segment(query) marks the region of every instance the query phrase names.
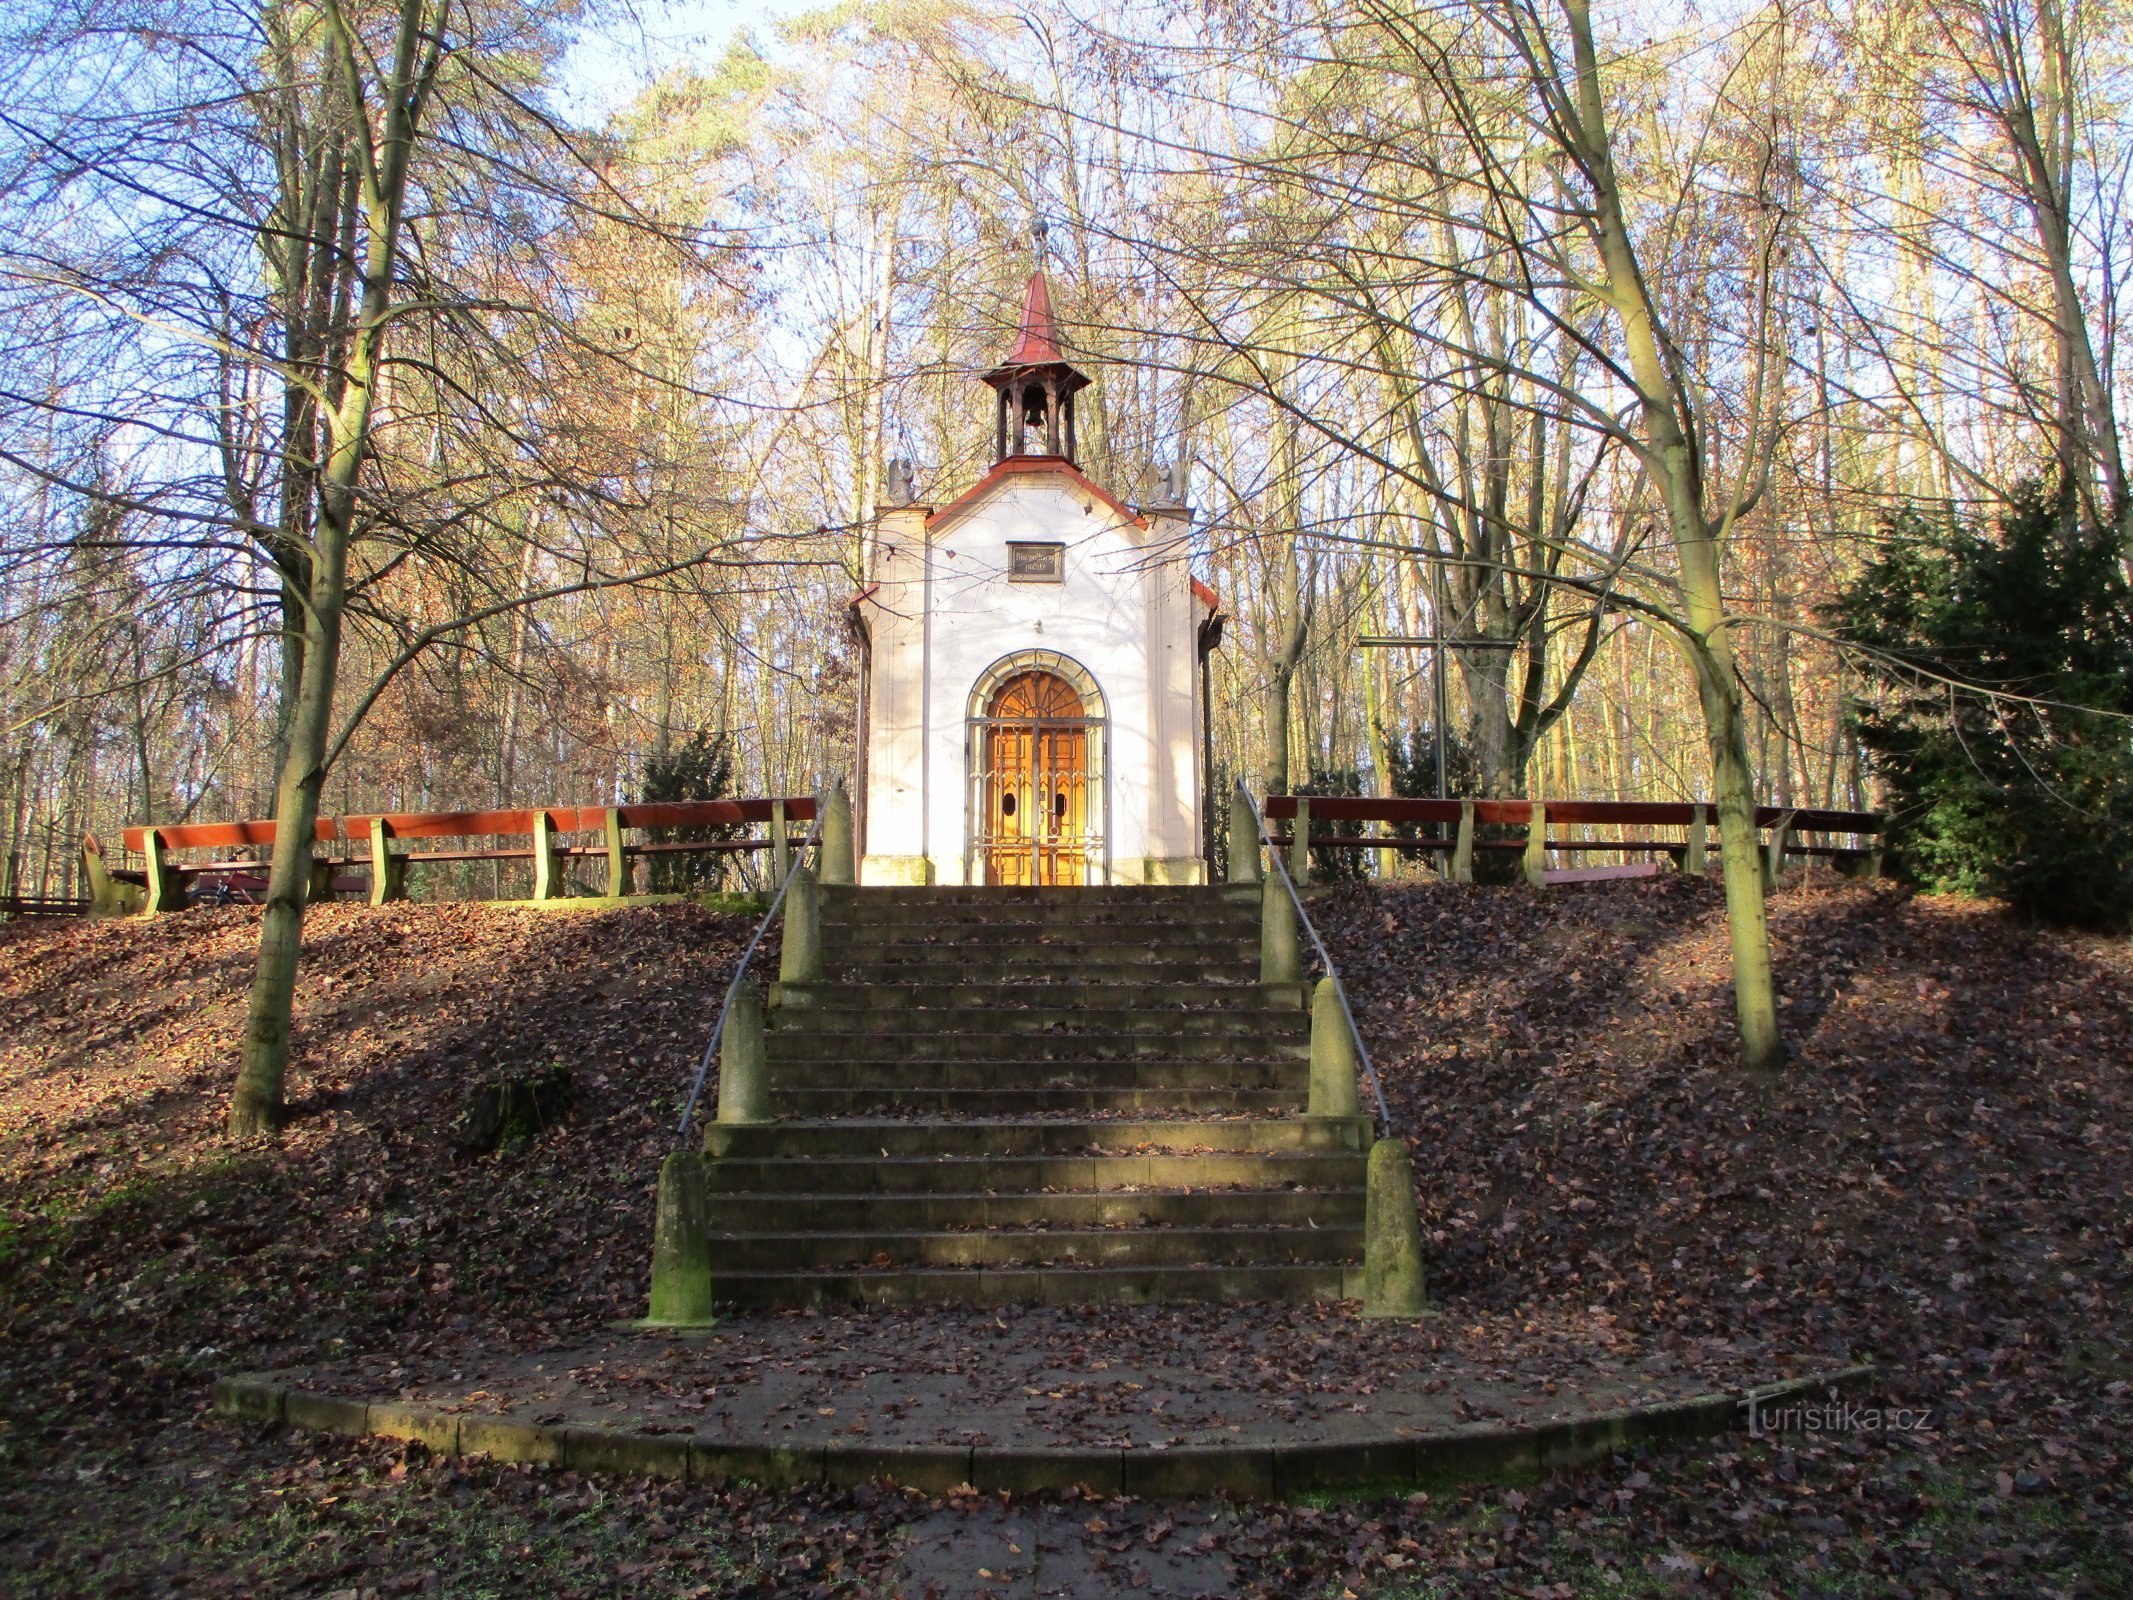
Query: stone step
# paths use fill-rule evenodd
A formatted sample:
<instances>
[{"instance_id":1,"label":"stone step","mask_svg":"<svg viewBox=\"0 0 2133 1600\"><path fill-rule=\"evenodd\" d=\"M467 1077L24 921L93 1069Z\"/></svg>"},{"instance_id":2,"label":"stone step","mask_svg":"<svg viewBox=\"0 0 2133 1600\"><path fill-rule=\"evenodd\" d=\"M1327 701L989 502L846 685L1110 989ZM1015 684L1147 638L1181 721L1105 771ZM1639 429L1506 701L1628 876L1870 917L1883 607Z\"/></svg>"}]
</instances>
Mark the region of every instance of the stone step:
<instances>
[{"instance_id":1,"label":"stone step","mask_svg":"<svg viewBox=\"0 0 2133 1600\"><path fill-rule=\"evenodd\" d=\"M1076 1112L1233 1114L1272 1117L1301 1114L1306 1102L1301 1072L1294 1087L1100 1087L1052 1084L1008 1087L921 1087L905 1082L777 1087L771 1100L778 1115L801 1117L853 1116L892 1110L945 1117L969 1117Z\"/></svg>"},{"instance_id":2,"label":"stone step","mask_svg":"<svg viewBox=\"0 0 2133 1600\"><path fill-rule=\"evenodd\" d=\"M826 964L898 961L944 961L968 964L973 972L1009 965L1049 965L1054 971L1071 972L1083 966L1157 960L1256 976L1260 952L1259 939L1208 936L1167 940L1069 930L1042 936L1019 930L990 930L963 934L934 927L894 935L873 929L851 934L824 929L823 950Z\"/></svg>"},{"instance_id":3,"label":"stone step","mask_svg":"<svg viewBox=\"0 0 2133 1600\"><path fill-rule=\"evenodd\" d=\"M956 1061L822 1054L812 1059L774 1059L770 1071L772 1093L813 1089L893 1090L903 1088L929 1093L947 1090L1138 1090L1178 1092L1189 1089L1224 1090L1279 1090L1302 1096L1308 1084L1306 1057L1292 1053L1275 1057L1184 1060L1174 1058L1119 1056L1098 1060L1014 1060L995 1057Z\"/></svg>"},{"instance_id":4,"label":"stone step","mask_svg":"<svg viewBox=\"0 0 2133 1600\"><path fill-rule=\"evenodd\" d=\"M710 1241L714 1285L729 1272L840 1268L985 1268L1059 1264L1110 1267L1167 1267L1274 1262L1342 1263L1361 1259L1363 1234L1359 1225L1315 1227L998 1228L957 1231L893 1232L872 1229L848 1232L799 1231L713 1234Z\"/></svg>"},{"instance_id":5,"label":"stone step","mask_svg":"<svg viewBox=\"0 0 2133 1600\"><path fill-rule=\"evenodd\" d=\"M1189 935L1241 936L1258 933L1263 909L1255 905L1215 905L1136 911L1128 907L1053 908L1038 906L971 907L914 905L888 908L852 908L829 903L820 907L823 927L847 933L933 928L953 929L1022 928L1035 933L1088 931L1131 934L1141 938Z\"/></svg>"},{"instance_id":6,"label":"stone step","mask_svg":"<svg viewBox=\"0 0 2133 1600\"><path fill-rule=\"evenodd\" d=\"M866 1008L783 1005L772 1016L771 1035L795 1033L809 1037L954 1031L979 1037L1028 1036L1138 1036L1152 1033L1173 1037L1286 1040L1308 1038L1308 1020L1300 1010L1269 1010L1213 1005L1203 1009L1047 1004L920 1009L892 1006Z\"/></svg>"},{"instance_id":7,"label":"stone step","mask_svg":"<svg viewBox=\"0 0 2133 1600\"><path fill-rule=\"evenodd\" d=\"M1260 891L1257 886L1205 885L1152 886L1136 885L1098 885L1059 887L952 885L908 886L822 886L821 894L825 910L840 910L854 906L912 906L943 909L970 906L1126 906L1149 910L1165 907L1219 904L1258 906Z\"/></svg>"},{"instance_id":8,"label":"stone step","mask_svg":"<svg viewBox=\"0 0 2133 1600\"><path fill-rule=\"evenodd\" d=\"M1240 988L1260 988L1258 960L1211 967L1187 960L1093 959L1068 968L1049 955L1023 960L994 959L991 952L979 951L951 959L937 951L920 951L911 959L895 955L861 961L826 961L825 972L830 981L968 985L1019 985L1039 988L1093 986L1116 983L1145 984L1190 983L1228 994ZM1269 990L1301 993L1302 985L1271 985Z\"/></svg>"},{"instance_id":9,"label":"stone step","mask_svg":"<svg viewBox=\"0 0 2133 1600\"><path fill-rule=\"evenodd\" d=\"M720 1159L923 1157L959 1159L987 1156L1086 1156L1104 1152L1133 1152L1149 1148L1233 1152L1358 1151L1368 1144L1367 1118L1258 1118L1236 1117L1058 1120L996 1119L921 1120L909 1118L789 1120L757 1124L707 1124L705 1151Z\"/></svg>"},{"instance_id":10,"label":"stone step","mask_svg":"<svg viewBox=\"0 0 2133 1600\"><path fill-rule=\"evenodd\" d=\"M933 1305L996 1306L1039 1303L1060 1305L1302 1302L1353 1299L1361 1295L1361 1267L1352 1263L1293 1263L1280 1265L1143 1267L1078 1267L800 1272L729 1272L716 1276L713 1295L739 1308Z\"/></svg>"},{"instance_id":11,"label":"stone step","mask_svg":"<svg viewBox=\"0 0 2133 1600\"><path fill-rule=\"evenodd\" d=\"M876 1194L713 1194L708 1219L714 1230L738 1233L806 1229L845 1233L877 1229L890 1232L936 1231L956 1227L1026 1227L1091 1228L1130 1226L1352 1226L1363 1215L1364 1193L1358 1189L1137 1189L1103 1192L1002 1194L979 1192Z\"/></svg>"},{"instance_id":12,"label":"stone step","mask_svg":"<svg viewBox=\"0 0 2133 1600\"><path fill-rule=\"evenodd\" d=\"M1114 1190L1137 1186L1160 1188L1264 1187L1353 1188L1363 1184L1365 1158L1359 1152L1294 1150L1257 1153L938 1157L830 1156L748 1158L729 1156L707 1164L713 1192L805 1194L960 1192L975 1190L1030 1193L1045 1190Z\"/></svg>"},{"instance_id":13,"label":"stone step","mask_svg":"<svg viewBox=\"0 0 2133 1600\"><path fill-rule=\"evenodd\" d=\"M1094 983L1064 980L1050 983L900 981L881 977L862 981L828 981L800 988L781 986L779 1000L786 1008L844 1012L923 1011L968 1013L974 1021L1003 1011L1042 1008L1079 1012L1128 1011L1257 1013L1268 1010L1301 1010L1300 984L1242 985L1216 989L1199 982L1129 982Z\"/></svg>"},{"instance_id":14,"label":"stone step","mask_svg":"<svg viewBox=\"0 0 2133 1600\"><path fill-rule=\"evenodd\" d=\"M1014 1029L976 1031L892 1031L876 1028L845 1030L780 1026L767 1036L774 1084L780 1064L848 1060L878 1060L916 1063L990 1060L1026 1064L1092 1062L1153 1059L1212 1062L1290 1061L1308 1059L1307 1030L1285 1035L1147 1031L1130 1034L1094 1032L1026 1032Z\"/></svg>"}]
</instances>

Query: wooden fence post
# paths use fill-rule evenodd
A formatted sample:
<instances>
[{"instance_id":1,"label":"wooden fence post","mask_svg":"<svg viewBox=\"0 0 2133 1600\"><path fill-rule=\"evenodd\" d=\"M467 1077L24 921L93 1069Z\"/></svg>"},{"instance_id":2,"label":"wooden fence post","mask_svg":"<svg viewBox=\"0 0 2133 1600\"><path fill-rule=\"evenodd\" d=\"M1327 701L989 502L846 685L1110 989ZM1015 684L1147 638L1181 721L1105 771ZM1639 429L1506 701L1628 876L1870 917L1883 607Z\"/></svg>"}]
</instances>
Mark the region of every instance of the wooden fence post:
<instances>
[{"instance_id":1,"label":"wooden fence post","mask_svg":"<svg viewBox=\"0 0 2133 1600\"><path fill-rule=\"evenodd\" d=\"M1546 869L1546 809L1543 802L1537 799L1530 802L1527 840L1524 853L1523 868L1526 881L1536 888L1544 886Z\"/></svg>"},{"instance_id":2,"label":"wooden fence post","mask_svg":"<svg viewBox=\"0 0 2133 1600\"><path fill-rule=\"evenodd\" d=\"M1693 809L1683 861L1684 874L1700 878L1708 874L1708 825L1706 808L1699 803Z\"/></svg>"},{"instance_id":3,"label":"wooden fence post","mask_svg":"<svg viewBox=\"0 0 2133 1600\"><path fill-rule=\"evenodd\" d=\"M608 806L602 814L607 858L607 874L606 887L608 897L618 899L627 897L630 891L630 864L624 843L623 832L618 808Z\"/></svg>"},{"instance_id":4,"label":"wooden fence post","mask_svg":"<svg viewBox=\"0 0 2133 1600\"><path fill-rule=\"evenodd\" d=\"M1781 881L1785 868L1785 858L1795 812L1787 811L1774 823L1764 865L1765 892L1773 892Z\"/></svg>"},{"instance_id":5,"label":"wooden fence post","mask_svg":"<svg viewBox=\"0 0 2133 1600\"><path fill-rule=\"evenodd\" d=\"M1310 831L1311 811L1309 798L1298 798L1290 848L1289 875L1298 889L1309 883L1311 875Z\"/></svg>"},{"instance_id":6,"label":"wooden fence post","mask_svg":"<svg viewBox=\"0 0 2133 1600\"><path fill-rule=\"evenodd\" d=\"M126 915L142 909L145 897L143 891L130 883L114 879L109 872L100 841L92 834L84 834L82 849L82 870L89 892L91 915L97 917Z\"/></svg>"},{"instance_id":7,"label":"wooden fence post","mask_svg":"<svg viewBox=\"0 0 2133 1600\"><path fill-rule=\"evenodd\" d=\"M185 902L182 878L174 870L164 851L161 830L149 827L144 833L143 848L146 861L146 910L151 915L183 909Z\"/></svg>"},{"instance_id":8,"label":"wooden fence post","mask_svg":"<svg viewBox=\"0 0 2133 1600\"><path fill-rule=\"evenodd\" d=\"M1473 883L1473 862L1475 811L1473 801L1462 801L1449 875L1452 882L1467 884Z\"/></svg>"},{"instance_id":9,"label":"wooden fence post","mask_svg":"<svg viewBox=\"0 0 2133 1600\"><path fill-rule=\"evenodd\" d=\"M324 858L314 855L309 871L306 888L306 905L330 903L334 897L334 879L338 863L330 858Z\"/></svg>"},{"instance_id":10,"label":"wooden fence post","mask_svg":"<svg viewBox=\"0 0 2133 1600\"><path fill-rule=\"evenodd\" d=\"M790 850L784 800L774 798L771 803L771 817L769 827L772 855L773 883L783 883L790 869Z\"/></svg>"},{"instance_id":11,"label":"wooden fence post","mask_svg":"<svg viewBox=\"0 0 2133 1600\"><path fill-rule=\"evenodd\" d=\"M370 905L377 906L406 899L406 857L390 849L392 831L384 815L371 818L369 833L371 872Z\"/></svg>"},{"instance_id":12,"label":"wooden fence post","mask_svg":"<svg viewBox=\"0 0 2133 1600\"><path fill-rule=\"evenodd\" d=\"M533 812L534 901L545 901L561 897L564 887L558 833L553 815L546 808Z\"/></svg>"}]
</instances>

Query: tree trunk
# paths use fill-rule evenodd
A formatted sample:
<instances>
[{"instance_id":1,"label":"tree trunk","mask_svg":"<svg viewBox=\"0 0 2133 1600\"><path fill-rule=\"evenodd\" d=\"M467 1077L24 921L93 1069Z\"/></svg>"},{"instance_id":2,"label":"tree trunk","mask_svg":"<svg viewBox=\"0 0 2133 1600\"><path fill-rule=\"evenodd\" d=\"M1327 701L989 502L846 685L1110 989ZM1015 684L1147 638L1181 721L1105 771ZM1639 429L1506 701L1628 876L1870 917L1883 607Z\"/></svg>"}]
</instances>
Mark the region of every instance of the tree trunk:
<instances>
[{"instance_id":1,"label":"tree trunk","mask_svg":"<svg viewBox=\"0 0 2133 1600\"><path fill-rule=\"evenodd\" d=\"M1784 1064L1784 1047L1778 1026L1744 711L1724 611L1720 542L1704 508L1703 465L1690 396L1669 365L1616 184L1587 0L1562 0L1572 36L1577 72L1576 110L1595 201L1599 244L1608 277L1602 295L1621 325L1639 398L1653 479L1661 490L1679 559L1690 634L1687 643L1695 668L1711 758L1720 835L1741 1059L1750 1070L1771 1071Z\"/></svg>"},{"instance_id":2,"label":"tree trunk","mask_svg":"<svg viewBox=\"0 0 2133 1600\"><path fill-rule=\"evenodd\" d=\"M368 452L413 144L443 49L443 19L427 17L423 0L402 0L375 148L361 166L361 202L368 229L362 254L360 304L337 403L323 409L328 445L318 484L317 523L308 575L301 675L277 790L275 842L240 1067L229 1115L229 1131L237 1138L274 1130L286 1120L285 1086L294 992L315 829L330 747L349 554L356 532L359 481ZM368 49L359 52L336 6L327 6L326 68L345 87L352 126L372 128L361 76Z\"/></svg>"}]
</instances>

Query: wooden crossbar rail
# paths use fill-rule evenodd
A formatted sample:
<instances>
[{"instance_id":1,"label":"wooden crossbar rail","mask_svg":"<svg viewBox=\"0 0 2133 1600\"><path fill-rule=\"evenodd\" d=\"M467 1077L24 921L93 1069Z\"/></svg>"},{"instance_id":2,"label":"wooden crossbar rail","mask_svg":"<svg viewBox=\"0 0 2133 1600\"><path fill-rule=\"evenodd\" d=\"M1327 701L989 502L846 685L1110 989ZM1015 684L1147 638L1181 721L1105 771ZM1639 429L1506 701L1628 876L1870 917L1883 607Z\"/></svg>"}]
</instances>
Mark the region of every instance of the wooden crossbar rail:
<instances>
[{"instance_id":1,"label":"wooden crossbar rail","mask_svg":"<svg viewBox=\"0 0 2133 1600\"><path fill-rule=\"evenodd\" d=\"M557 807L475 811L381 814L390 837L397 839L530 835L539 830L538 818L545 814L557 834L604 831L611 810L621 828L709 827L771 822L778 807L788 823L814 822L816 801L810 796L688 802L645 802L606 807ZM270 820L176 824L154 828L164 849L272 847L278 825ZM319 818L314 828L317 841L367 844L375 814ZM148 825L127 827L122 834L127 850L144 850Z\"/></svg>"},{"instance_id":2,"label":"wooden crossbar rail","mask_svg":"<svg viewBox=\"0 0 2133 1600\"><path fill-rule=\"evenodd\" d=\"M769 850L777 876L786 874L795 830L818 822L818 805L812 796L444 812L365 814L320 818L315 825L311 897L329 898L345 869L368 869L373 904L406 898L406 873L413 865L530 859L534 867L533 900L552 901L572 896L564 865L573 858L605 857L608 898L628 896L633 858L681 854L727 855ZM111 867L94 837L84 839L84 861L99 912L175 910L187 901L186 881L266 873L278 828L272 820L139 826L124 829L124 845L148 858L144 872ZM632 841L629 830L743 829L767 824L761 835L736 838ZM517 839L528 844L407 850L396 847L409 840ZM239 856L210 861L179 861L175 851L244 851ZM568 835L599 834L600 843L570 843Z\"/></svg>"},{"instance_id":3,"label":"wooden crossbar rail","mask_svg":"<svg viewBox=\"0 0 2133 1600\"><path fill-rule=\"evenodd\" d=\"M1269 821L1295 819L1299 797L1308 801L1311 821L1458 825L1464 806L1471 804L1475 823L1520 826L1529 823L1535 802L1529 799L1479 799L1475 801L1362 797L1277 795L1268 797L1263 808ZM1693 825L1700 809L1706 821L1715 821L1716 809L1710 803L1566 800L1542 799L1547 822L1685 827ZM1765 806L1756 810L1757 827L1770 828L1787 819L1794 832L1880 833L1882 816L1872 812Z\"/></svg>"},{"instance_id":4,"label":"wooden crossbar rail","mask_svg":"<svg viewBox=\"0 0 2133 1600\"><path fill-rule=\"evenodd\" d=\"M1277 795L1266 798L1262 812L1269 849L1286 849L1294 860L1290 876L1300 882L1308 877L1312 849L1379 849L1403 853L1432 852L1448 858L1445 870L1454 881L1471 881L1473 860L1479 852L1522 853L1525 877L1530 883L1595 881L1625 873L1605 866L1550 870L1547 859L1553 854L1609 853L1671 857L1687 873L1705 872L1715 808L1705 803L1528 799L1439 800L1370 797ZM1817 857L1879 875L1884 818L1873 812L1811 808L1759 807L1755 814L1756 829L1769 835L1767 846L1758 841L1766 883L1776 884L1789 857ZM1604 838L1550 835L1548 829L1567 826L1619 830ZM1524 830L1524 839L1479 836L1482 826ZM1678 837L1656 837L1653 829L1681 830ZM1286 832L1273 831L1276 819L1290 824ZM1824 842L1803 844L1803 835L1816 835ZM1353 832L1336 831L1339 824L1358 825Z\"/></svg>"}]
</instances>

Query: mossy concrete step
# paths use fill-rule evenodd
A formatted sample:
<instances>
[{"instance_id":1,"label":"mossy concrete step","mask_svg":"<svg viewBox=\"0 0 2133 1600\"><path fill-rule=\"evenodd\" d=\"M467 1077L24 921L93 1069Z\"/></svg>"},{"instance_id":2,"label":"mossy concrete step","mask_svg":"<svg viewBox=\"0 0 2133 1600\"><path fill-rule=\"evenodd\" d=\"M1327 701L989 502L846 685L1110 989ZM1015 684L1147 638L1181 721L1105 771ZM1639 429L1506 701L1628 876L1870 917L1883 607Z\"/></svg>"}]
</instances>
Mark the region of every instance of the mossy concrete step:
<instances>
[{"instance_id":1,"label":"mossy concrete step","mask_svg":"<svg viewBox=\"0 0 2133 1600\"><path fill-rule=\"evenodd\" d=\"M1276 1062L1308 1059L1307 1036L1280 1038L1181 1033L1022 1032L1008 1028L984 1033L954 1031L809 1030L782 1027L768 1035L773 1085L783 1065L858 1060L902 1061L916 1063L991 1060L1024 1064L1162 1060L1217 1062L1256 1061Z\"/></svg>"},{"instance_id":2,"label":"mossy concrete step","mask_svg":"<svg viewBox=\"0 0 2133 1600\"><path fill-rule=\"evenodd\" d=\"M825 1089L884 1090L908 1088L919 1092L1046 1089L1179 1091L1187 1089L1280 1090L1302 1095L1307 1088L1308 1064L1302 1053L1260 1059L1186 1060L1150 1056L1078 1061L986 1059L940 1061L829 1056L807 1060L774 1059L771 1071L773 1095L789 1090Z\"/></svg>"},{"instance_id":3,"label":"mossy concrete step","mask_svg":"<svg viewBox=\"0 0 2133 1600\"><path fill-rule=\"evenodd\" d=\"M1251 1015L1270 1010L1300 1011L1301 984L1212 986L1199 982L1120 981L1104 983L1065 981L1039 984L1008 982L914 982L877 977L862 981L830 981L803 986L781 985L777 997L782 1006L832 1012L960 1011L982 1018L1004 1011L1040 1009L1075 1012L1210 1012Z\"/></svg>"},{"instance_id":4,"label":"mossy concrete step","mask_svg":"<svg viewBox=\"0 0 2133 1600\"><path fill-rule=\"evenodd\" d=\"M1035 1303L1063 1305L1301 1302L1360 1298L1363 1289L1360 1265L1328 1263L1242 1266L1078 1267L797 1272L725 1272L713 1283L716 1298L741 1307L801 1307L935 1305L992 1306Z\"/></svg>"},{"instance_id":5,"label":"mossy concrete step","mask_svg":"<svg viewBox=\"0 0 2133 1600\"><path fill-rule=\"evenodd\" d=\"M1014 1035L1125 1037L1141 1035L1287 1041L1308 1038L1308 1018L1299 1010L1274 1011L1222 1006L1197 1009L1047 1004L921 1009L887 1006L879 1010L784 1005L771 1015L771 1033L814 1036L898 1034L919 1031L944 1032L950 1029L979 1040Z\"/></svg>"},{"instance_id":6,"label":"mossy concrete step","mask_svg":"<svg viewBox=\"0 0 2133 1600\"><path fill-rule=\"evenodd\" d=\"M849 1118L706 1126L705 1152L721 1159L741 1158L866 1156L888 1157L1062 1156L1156 1148L1230 1152L1357 1151L1368 1148L1371 1124L1363 1117L1258 1119L1239 1117L1068 1120Z\"/></svg>"},{"instance_id":7,"label":"mossy concrete step","mask_svg":"<svg viewBox=\"0 0 2133 1600\"><path fill-rule=\"evenodd\" d=\"M1298 1150L1257 1153L937 1157L836 1156L751 1158L729 1157L709 1162L708 1183L713 1192L803 1194L959 1192L974 1190L1030 1193L1045 1190L1089 1191L1140 1188L1262 1187L1357 1188L1364 1182L1365 1156L1356 1152Z\"/></svg>"},{"instance_id":8,"label":"mossy concrete step","mask_svg":"<svg viewBox=\"0 0 2133 1600\"><path fill-rule=\"evenodd\" d=\"M892 1109L950 1117L1079 1112L1186 1112L1207 1115L1236 1114L1275 1117L1303 1113L1305 1097L1304 1087L1097 1087L1051 1084L1021 1087L922 1087L903 1082L883 1082L874 1086L828 1085L774 1088L771 1102L779 1115L810 1117L856 1115Z\"/></svg>"},{"instance_id":9,"label":"mossy concrete step","mask_svg":"<svg viewBox=\"0 0 2133 1600\"><path fill-rule=\"evenodd\" d=\"M1257 905L1260 891L1255 885L1095 885L1068 887L941 885L823 886L822 897L826 909L901 905L940 908L1020 906L1126 906L1147 908L1212 904Z\"/></svg>"},{"instance_id":10,"label":"mossy concrete step","mask_svg":"<svg viewBox=\"0 0 2133 1600\"><path fill-rule=\"evenodd\" d=\"M712 1195L709 1210L710 1227L727 1233L804 1229L853 1232L874 1228L894 1232L933 1231L955 1227L1029 1227L1042 1224L1063 1228L1146 1226L1207 1227L1229 1225L1297 1226L1352 1225L1362 1216L1366 1197L1361 1189L1126 1189L1107 1192L998 1194L979 1191L899 1194Z\"/></svg>"},{"instance_id":11,"label":"mossy concrete step","mask_svg":"<svg viewBox=\"0 0 2133 1600\"><path fill-rule=\"evenodd\" d=\"M1212 967L1194 961L1134 958L1083 962L1066 967L1050 955L1015 961L995 959L990 952L975 952L973 960L936 951L920 951L911 959L895 957L863 961L825 961L825 974L831 981L1065 988L1114 984L1196 984L1218 995L1260 986L1257 955L1249 961ZM1272 991L1300 991L1302 985L1270 985Z\"/></svg>"},{"instance_id":12,"label":"mossy concrete step","mask_svg":"<svg viewBox=\"0 0 2133 1600\"><path fill-rule=\"evenodd\" d=\"M1169 939L1075 932L1036 936L1019 931L987 930L961 934L935 926L892 937L874 932L847 936L825 929L822 956L827 965L890 963L902 961L957 962L976 975L1007 967L1047 965L1054 971L1071 972L1092 966L1147 960L1180 963L1242 974L1257 972L1260 948L1259 938L1201 937Z\"/></svg>"},{"instance_id":13,"label":"mossy concrete step","mask_svg":"<svg viewBox=\"0 0 2133 1600\"><path fill-rule=\"evenodd\" d=\"M1059 1264L1111 1267L1170 1267L1273 1262L1349 1263L1362 1260L1363 1234L1359 1217L1349 1226L1264 1227L997 1228L956 1231L894 1232L876 1229L849 1232L797 1231L713 1234L710 1243L714 1286L725 1272L839 1268L1045 1266Z\"/></svg>"},{"instance_id":14,"label":"mossy concrete step","mask_svg":"<svg viewBox=\"0 0 2133 1600\"><path fill-rule=\"evenodd\" d=\"M827 925L846 927L926 921L963 926L1022 924L1045 926L1248 926L1255 923L1260 912L1258 901L1162 901L1100 900L1077 897L1044 901L884 902L865 899L825 899L822 912Z\"/></svg>"}]
</instances>

